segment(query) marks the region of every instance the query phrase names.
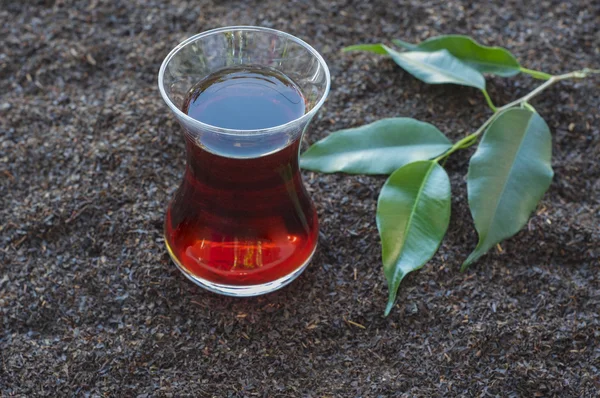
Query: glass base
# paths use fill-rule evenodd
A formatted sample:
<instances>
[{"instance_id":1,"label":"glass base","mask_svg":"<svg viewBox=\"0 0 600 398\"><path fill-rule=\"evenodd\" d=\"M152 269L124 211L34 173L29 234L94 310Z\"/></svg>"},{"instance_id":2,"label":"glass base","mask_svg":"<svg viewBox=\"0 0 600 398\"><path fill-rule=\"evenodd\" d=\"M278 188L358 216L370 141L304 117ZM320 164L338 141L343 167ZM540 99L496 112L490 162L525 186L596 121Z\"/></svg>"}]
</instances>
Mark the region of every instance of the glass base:
<instances>
[{"instance_id":1,"label":"glass base","mask_svg":"<svg viewBox=\"0 0 600 398\"><path fill-rule=\"evenodd\" d=\"M317 244L310 255L303 264L290 274L271 282L257 285L227 285L215 283L196 276L190 273L178 260L174 255L165 238L165 244L172 260L179 270L190 280L199 286L214 293L236 297L248 297L266 294L277 290L285 286L290 283L295 279L303 272L310 262L316 250Z\"/></svg>"}]
</instances>

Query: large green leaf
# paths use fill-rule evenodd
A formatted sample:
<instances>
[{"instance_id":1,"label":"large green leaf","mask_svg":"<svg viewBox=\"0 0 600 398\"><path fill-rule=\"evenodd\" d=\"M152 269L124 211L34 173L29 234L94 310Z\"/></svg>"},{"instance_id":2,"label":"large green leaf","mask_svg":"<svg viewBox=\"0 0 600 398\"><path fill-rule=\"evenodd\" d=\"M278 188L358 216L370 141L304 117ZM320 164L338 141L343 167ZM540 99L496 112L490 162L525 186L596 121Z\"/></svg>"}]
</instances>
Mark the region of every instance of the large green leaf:
<instances>
[{"instance_id":1,"label":"large green leaf","mask_svg":"<svg viewBox=\"0 0 600 398\"><path fill-rule=\"evenodd\" d=\"M449 223L451 203L451 192L449 179L444 169L436 161L420 161L405 165L393 173L385 183L380 193L377 210L377 224L382 243L382 255L385 275L388 282L389 296L385 314L389 314L395 301L399 284L407 274L422 267L436 252L446 232Z\"/></svg>"},{"instance_id":2,"label":"large green leaf","mask_svg":"<svg viewBox=\"0 0 600 398\"><path fill-rule=\"evenodd\" d=\"M446 83L455 84L473 87L485 90L485 79L481 73L452 56L447 50L442 50L431 52L418 51L404 52L398 52L382 44L370 44L346 47L343 51L366 51L378 54L382 54L387 53L398 65L418 79L426 83L433 84L442 84Z\"/></svg>"},{"instance_id":3,"label":"large green leaf","mask_svg":"<svg viewBox=\"0 0 600 398\"><path fill-rule=\"evenodd\" d=\"M327 137L311 146L301 157L301 167L311 170L323 172L343 172L357 174L389 174L400 167L413 161L430 159L443 153L451 147L451 142L433 125L410 118L387 118L361 127L343 130L331 134Z\"/></svg>"},{"instance_id":4,"label":"large green leaf","mask_svg":"<svg viewBox=\"0 0 600 398\"><path fill-rule=\"evenodd\" d=\"M516 58L506 49L499 47L491 47L482 45L478 43L470 37L461 35L445 35L431 38L416 45L399 40L392 40L394 44L412 51L419 51L432 52L442 50L446 50L455 57L482 73L488 73L506 77L513 76L519 73L522 68Z\"/></svg>"},{"instance_id":5,"label":"large green leaf","mask_svg":"<svg viewBox=\"0 0 600 398\"><path fill-rule=\"evenodd\" d=\"M479 237L478 245L463 264L461 270L465 269L499 242L517 233L526 223L531 213L550 185L553 175L551 164L551 136L548 126L538 114L526 109L511 108L500 114L487 129L477 150L470 161L467 181L469 204Z\"/></svg>"}]
</instances>

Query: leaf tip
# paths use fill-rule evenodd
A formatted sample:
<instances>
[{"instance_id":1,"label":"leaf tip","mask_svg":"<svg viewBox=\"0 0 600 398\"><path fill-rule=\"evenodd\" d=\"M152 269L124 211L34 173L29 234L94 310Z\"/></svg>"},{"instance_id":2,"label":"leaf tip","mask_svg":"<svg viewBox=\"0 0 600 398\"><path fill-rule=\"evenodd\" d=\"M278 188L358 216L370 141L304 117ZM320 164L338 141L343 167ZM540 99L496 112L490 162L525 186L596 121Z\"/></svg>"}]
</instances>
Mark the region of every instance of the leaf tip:
<instances>
[{"instance_id":1,"label":"leaf tip","mask_svg":"<svg viewBox=\"0 0 600 398\"><path fill-rule=\"evenodd\" d=\"M384 317L387 317L391 312L395 304L397 295L397 286L395 290L393 286L389 286L390 292L389 290L389 295L387 304L384 313Z\"/></svg>"},{"instance_id":2,"label":"leaf tip","mask_svg":"<svg viewBox=\"0 0 600 398\"><path fill-rule=\"evenodd\" d=\"M342 48L341 51L345 53L347 52L358 51L364 51L366 47L368 47L371 45L360 44L357 44L348 46Z\"/></svg>"},{"instance_id":3,"label":"leaf tip","mask_svg":"<svg viewBox=\"0 0 600 398\"><path fill-rule=\"evenodd\" d=\"M386 317L390 314L392 309L394 305L394 301L388 301L388 302L385 309L384 313L384 317Z\"/></svg>"},{"instance_id":4,"label":"leaf tip","mask_svg":"<svg viewBox=\"0 0 600 398\"><path fill-rule=\"evenodd\" d=\"M310 151L310 147L309 150L305 151L299 158L299 165L301 169L306 170L317 172L323 171L319 168L318 164L315 164L314 159L311 157L312 155L308 153Z\"/></svg>"},{"instance_id":5,"label":"leaf tip","mask_svg":"<svg viewBox=\"0 0 600 398\"><path fill-rule=\"evenodd\" d=\"M470 266L471 265L479 259L483 253L478 253L476 248L476 250L472 252L462 264L460 268L460 272L465 272Z\"/></svg>"}]
</instances>

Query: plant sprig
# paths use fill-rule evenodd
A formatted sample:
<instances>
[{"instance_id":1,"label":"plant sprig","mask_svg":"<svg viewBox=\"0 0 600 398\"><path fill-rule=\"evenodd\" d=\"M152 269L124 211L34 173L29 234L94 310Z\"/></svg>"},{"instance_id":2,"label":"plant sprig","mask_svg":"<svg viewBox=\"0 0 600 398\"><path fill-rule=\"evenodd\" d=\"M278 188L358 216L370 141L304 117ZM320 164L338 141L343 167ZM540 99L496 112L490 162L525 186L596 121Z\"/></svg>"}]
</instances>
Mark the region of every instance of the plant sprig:
<instances>
[{"instance_id":1,"label":"plant sprig","mask_svg":"<svg viewBox=\"0 0 600 398\"><path fill-rule=\"evenodd\" d=\"M446 232L450 215L450 183L443 165L446 159L455 152L472 146L481 141L470 161L467 182L469 205L479 237L478 245L461 266L462 271L501 241L514 235L523 227L552 181L550 130L529 101L557 82L569 79L581 79L600 73L597 69L584 69L560 75L553 75L523 67L509 51L503 48L482 46L468 36L449 35L434 37L416 45L396 39L392 43L408 51L401 52L382 44L348 46L344 51L365 51L389 56L402 68L417 78L429 84L456 84L479 89L493 113L477 130L452 144L435 126L409 118L384 119L358 128L339 131L312 145L301 157L301 166L306 169L324 172L344 172L352 174L391 174L379 194L376 219L382 243L382 255L389 292L385 315L393 308L400 282L409 273L422 267L436 252ZM495 106L486 89L484 73L507 77L523 73L545 81L525 96L500 107Z\"/></svg>"}]
</instances>

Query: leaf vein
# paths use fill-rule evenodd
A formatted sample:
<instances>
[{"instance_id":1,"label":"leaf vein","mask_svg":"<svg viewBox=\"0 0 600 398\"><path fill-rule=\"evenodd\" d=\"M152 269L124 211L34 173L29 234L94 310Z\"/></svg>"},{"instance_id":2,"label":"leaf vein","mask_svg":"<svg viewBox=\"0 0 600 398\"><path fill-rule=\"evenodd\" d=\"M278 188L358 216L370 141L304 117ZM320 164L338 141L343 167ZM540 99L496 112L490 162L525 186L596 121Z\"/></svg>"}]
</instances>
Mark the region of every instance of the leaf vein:
<instances>
[{"instance_id":1,"label":"leaf vein","mask_svg":"<svg viewBox=\"0 0 600 398\"><path fill-rule=\"evenodd\" d=\"M435 167L436 163L432 161L423 179L416 196L412 206L411 207L411 211L406 225L403 232L403 236L407 237L412 224L413 219L416 212L416 208L422 194L425 186L430 175ZM404 250L405 244L407 239L405 239L399 252L398 257L396 264L398 264L402 256ZM402 270L399 268L400 272ZM393 276L396 277L396 275Z\"/></svg>"}]
</instances>

